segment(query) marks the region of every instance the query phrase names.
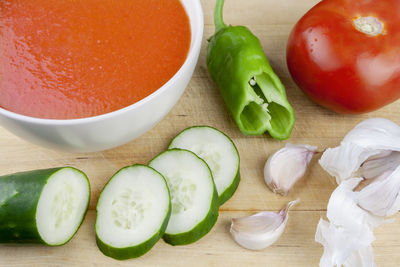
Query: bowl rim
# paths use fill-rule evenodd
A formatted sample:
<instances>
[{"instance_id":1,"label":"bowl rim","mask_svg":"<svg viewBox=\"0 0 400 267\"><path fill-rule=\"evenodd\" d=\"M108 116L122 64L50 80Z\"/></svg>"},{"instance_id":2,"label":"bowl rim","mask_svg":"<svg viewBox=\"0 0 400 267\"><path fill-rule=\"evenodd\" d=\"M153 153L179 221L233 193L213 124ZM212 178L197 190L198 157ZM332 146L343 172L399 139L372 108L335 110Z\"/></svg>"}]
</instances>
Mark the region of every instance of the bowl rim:
<instances>
[{"instance_id":1,"label":"bowl rim","mask_svg":"<svg viewBox=\"0 0 400 267\"><path fill-rule=\"evenodd\" d=\"M78 125L96 122L114 117L140 107L158 96L172 86L175 81L183 76L185 70L191 62L195 61L197 57L197 53L201 48L202 39L204 28L204 15L200 0L180 0L189 18L189 24L192 29L192 24L198 25L198 30L195 32L191 29L191 44L185 61L175 74L164 84L149 95L138 101L130 105L117 110L95 116L72 119L50 119L27 116L0 107L0 115L8 118L33 124L48 125L60 126L61 125ZM191 17L185 5L185 1L193 2L194 15Z\"/></svg>"}]
</instances>

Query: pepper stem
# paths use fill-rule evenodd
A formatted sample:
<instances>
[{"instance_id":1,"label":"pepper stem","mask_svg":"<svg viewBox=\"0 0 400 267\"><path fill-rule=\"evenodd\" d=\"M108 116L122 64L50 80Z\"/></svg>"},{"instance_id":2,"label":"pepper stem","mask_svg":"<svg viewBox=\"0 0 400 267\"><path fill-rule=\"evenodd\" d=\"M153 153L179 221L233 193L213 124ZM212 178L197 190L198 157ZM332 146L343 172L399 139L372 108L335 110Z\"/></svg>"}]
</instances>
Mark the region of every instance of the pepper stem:
<instances>
[{"instance_id":1,"label":"pepper stem","mask_svg":"<svg viewBox=\"0 0 400 267\"><path fill-rule=\"evenodd\" d=\"M226 27L226 25L223 21L223 12L224 0L217 0L214 12L214 18L215 28L215 32L217 32Z\"/></svg>"}]
</instances>

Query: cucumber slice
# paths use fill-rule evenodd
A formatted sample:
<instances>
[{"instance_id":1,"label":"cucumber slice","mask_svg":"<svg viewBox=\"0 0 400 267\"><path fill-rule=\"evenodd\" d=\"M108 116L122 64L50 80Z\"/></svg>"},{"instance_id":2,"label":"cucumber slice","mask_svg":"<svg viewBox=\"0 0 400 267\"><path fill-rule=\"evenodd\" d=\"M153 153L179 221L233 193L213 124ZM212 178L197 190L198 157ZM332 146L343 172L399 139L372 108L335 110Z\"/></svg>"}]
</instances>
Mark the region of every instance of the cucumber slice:
<instances>
[{"instance_id":1,"label":"cucumber slice","mask_svg":"<svg viewBox=\"0 0 400 267\"><path fill-rule=\"evenodd\" d=\"M97 213L95 226L96 236L96 241L99 248L106 256L121 260L138 257L148 252L161 237L164 233L171 213L171 205L168 186L166 182L160 173L149 167L137 164L132 166L126 167L118 171L109 181L105 186L101 193L96 207Z\"/></svg>"},{"instance_id":2,"label":"cucumber slice","mask_svg":"<svg viewBox=\"0 0 400 267\"><path fill-rule=\"evenodd\" d=\"M183 245L192 243L198 240L209 232L216 222L218 215L218 195L212 177L211 171L205 162L190 151L178 149L172 149L162 153L150 161L149 165L161 173L167 181L171 193L172 213L166 230L163 239L168 243L174 245Z\"/></svg>"},{"instance_id":3,"label":"cucumber slice","mask_svg":"<svg viewBox=\"0 0 400 267\"><path fill-rule=\"evenodd\" d=\"M171 142L168 148L178 148L190 150L201 158L206 161L211 170L218 193L219 197L219 204L221 205L227 201L235 192L240 182L240 174L239 169L240 161L238 151L233 142L230 138L220 131L214 128L207 126L194 126L184 130L175 137Z\"/></svg>"},{"instance_id":4,"label":"cucumber slice","mask_svg":"<svg viewBox=\"0 0 400 267\"><path fill-rule=\"evenodd\" d=\"M5 243L41 243L52 246L57 246L65 244L74 236L82 222L87 211L90 197L90 187L88 179L84 173L72 167L57 168L24 172L2 176L0 178L0 242Z\"/></svg>"}]
</instances>

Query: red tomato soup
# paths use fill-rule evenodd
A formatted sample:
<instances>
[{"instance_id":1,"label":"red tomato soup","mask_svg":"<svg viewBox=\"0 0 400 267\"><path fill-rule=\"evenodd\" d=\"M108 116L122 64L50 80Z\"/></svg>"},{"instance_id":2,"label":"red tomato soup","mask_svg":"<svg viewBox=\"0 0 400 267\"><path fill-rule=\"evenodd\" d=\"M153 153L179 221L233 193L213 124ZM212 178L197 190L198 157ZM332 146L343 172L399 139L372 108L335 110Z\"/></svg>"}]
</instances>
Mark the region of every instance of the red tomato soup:
<instances>
[{"instance_id":1,"label":"red tomato soup","mask_svg":"<svg viewBox=\"0 0 400 267\"><path fill-rule=\"evenodd\" d=\"M63 119L83 118L107 113L131 105L152 93L168 81L178 70L185 60L189 49L191 36L188 16L179 0L1 0L0 5L0 107L21 114L40 118Z\"/></svg>"}]
</instances>

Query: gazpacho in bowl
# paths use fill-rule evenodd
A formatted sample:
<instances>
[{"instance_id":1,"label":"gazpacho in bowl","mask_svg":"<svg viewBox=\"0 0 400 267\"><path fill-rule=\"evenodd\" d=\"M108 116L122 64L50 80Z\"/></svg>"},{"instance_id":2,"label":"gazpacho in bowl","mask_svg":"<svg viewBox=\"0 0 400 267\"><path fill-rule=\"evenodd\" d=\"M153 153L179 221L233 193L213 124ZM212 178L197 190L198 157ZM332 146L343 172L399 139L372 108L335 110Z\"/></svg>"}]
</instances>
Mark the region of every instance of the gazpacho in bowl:
<instances>
[{"instance_id":1,"label":"gazpacho in bowl","mask_svg":"<svg viewBox=\"0 0 400 267\"><path fill-rule=\"evenodd\" d=\"M5 0L0 3L1 8L0 21L0 107L19 114L40 118L55 119L72 119L89 117L108 113L128 106L148 96L168 81L184 63L190 46L190 28L188 16L179 0L82 0L78 1L68 0Z\"/></svg>"},{"instance_id":2,"label":"gazpacho in bowl","mask_svg":"<svg viewBox=\"0 0 400 267\"><path fill-rule=\"evenodd\" d=\"M120 0L116 1L104 0L5 0L0 2L0 96L0 124L17 135L40 145L71 151L98 151L121 145L139 136L152 127L163 118L178 100L188 83L198 59L203 31L203 15L199 0Z\"/></svg>"}]
</instances>

